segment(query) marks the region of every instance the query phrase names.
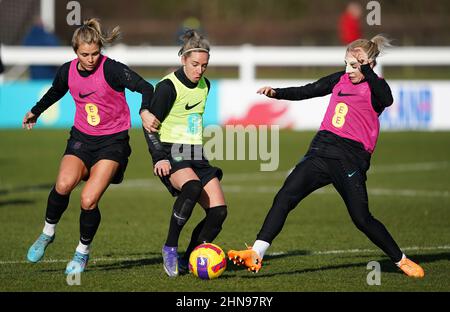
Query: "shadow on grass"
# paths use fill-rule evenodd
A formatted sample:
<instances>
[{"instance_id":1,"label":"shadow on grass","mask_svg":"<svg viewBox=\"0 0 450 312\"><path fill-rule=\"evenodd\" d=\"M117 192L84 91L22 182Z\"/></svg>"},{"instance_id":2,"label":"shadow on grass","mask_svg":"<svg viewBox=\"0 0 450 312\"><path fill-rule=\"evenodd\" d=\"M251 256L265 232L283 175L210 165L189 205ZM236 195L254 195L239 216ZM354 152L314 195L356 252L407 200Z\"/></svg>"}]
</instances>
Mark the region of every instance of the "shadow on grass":
<instances>
[{"instance_id":1,"label":"shadow on grass","mask_svg":"<svg viewBox=\"0 0 450 312\"><path fill-rule=\"evenodd\" d=\"M334 270L359 267L366 267L369 262L358 262L334 265L330 265L311 268L305 268L298 270L273 273L265 273L263 266L261 273L246 276L242 276L242 278L264 278L281 275L285 275L300 274L321 271ZM411 253L407 256L414 261L424 266L425 274L427 270L426 264L438 261L450 259L450 252L436 252L438 253L420 254L416 255ZM264 260L266 266L270 266L270 260L287 257L298 256L306 256L311 254L311 252L302 250L298 250L278 255L273 255L265 257ZM382 273L383 272L388 273L403 274L391 260L382 256L385 258L377 261L380 263ZM233 265L229 260L229 266L226 270L232 271L245 270L245 267Z\"/></svg>"},{"instance_id":2,"label":"shadow on grass","mask_svg":"<svg viewBox=\"0 0 450 312\"><path fill-rule=\"evenodd\" d=\"M90 269L92 271L105 271L118 270L131 269L136 267L140 267L149 265L153 265L162 264L162 257L160 256L155 256L157 257L152 257L139 259L119 261L113 262L115 263L101 264L95 264L95 266L91 266Z\"/></svg>"},{"instance_id":3,"label":"shadow on grass","mask_svg":"<svg viewBox=\"0 0 450 312\"><path fill-rule=\"evenodd\" d=\"M0 207L7 206L14 206L27 205L35 203L35 201L33 200L15 199L11 199L9 200L4 200L0 201Z\"/></svg>"},{"instance_id":4,"label":"shadow on grass","mask_svg":"<svg viewBox=\"0 0 450 312\"><path fill-rule=\"evenodd\" d=\"M0 189L0 195L7 195L15 193L37 191L46 190L50 191L54 185L55 184L38 184L38 185L18 186L13 187L5 189Z\"/></svg>"}]
</instances>

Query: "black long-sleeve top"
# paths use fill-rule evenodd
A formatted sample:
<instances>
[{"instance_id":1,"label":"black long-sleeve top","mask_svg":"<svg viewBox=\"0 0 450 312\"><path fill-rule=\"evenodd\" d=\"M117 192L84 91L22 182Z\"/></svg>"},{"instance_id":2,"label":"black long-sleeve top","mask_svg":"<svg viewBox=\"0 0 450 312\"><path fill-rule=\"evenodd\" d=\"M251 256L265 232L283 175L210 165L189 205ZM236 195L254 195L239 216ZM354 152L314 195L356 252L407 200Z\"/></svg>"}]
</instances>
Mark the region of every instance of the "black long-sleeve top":
<instances>
[{"instance_id":1,"label":"black long-sleeve top","mask_svg":"<svg viewBox=\"0 0 450 312\"><path fill-rule=\"evenodd\" d=\"M278 88L273 89L276 91L275 99L297 100L301 100L328 95L331 93L334 87L345 72L341 71L322 78L315 82L300 87ZM361 82L368 82L371 92L371 101L373 109L380 115L386 107L392 105L393 99L390 87L385 80L377 76L369 64L361 65L361 71L366 78Z\"/></svg>"},{"instance_id":2,"label":"black long-sleeve top","mask_svg":"<svg viewBox=\"0 0 450 312\"><path fill-rule=\"evenodd\" d=\"M165 79L156 84L155 92L150 105L145 106L141 106L141 110L146 109L148 110L162 123L169 114L174 104L177 97L177 93L174 85L170 79ZM155 165L159 160L168 159L167 147L169 144L160 142L159 133L149 133L144 129L146 139L153 162ZM180 67L174 74L180 82L188 88L193 89L197 87L198 83L194 83L186 76L182 67ZM209 92L210 88L210 82L206 77L205 79Z\"/></svg>"},{"instance_id":3,"label":"black long-sleeve top","mask_svg":"<svg viewBox=\"0 0 450 312\"><path fill-rule=\"evenodd\" d=\"M371 154L366 151L361 143L356 141L341 137L333 133L326 130L322 130L317 133L311 142L308 153L333 158L343 158L341 157L356 159L360 163L365 163L369 164L370 160ZM341 77L345 72L341 71L322 78L315 82L300 87L280 88L275 88L275 98L279 99L296 100L301 100L315 97L324 96L331 93L334 87L339 81ZM371 91L371 103L374 110L379 116L387 106L392 105L393 99L391 91L389 86L385 80L377 76L369 64L361 65L361 71L365 77L363 81L368 83Z\"/></svg>"},{"instance_id":4,"label":"black long-sleeve top","mask_svg":"<svg viewBox=\"0 0 450 312\"><path fill-rule=\"evenodd\" d=\"M109 58L104 63L103 69L105 79L110 87L116 91L123 92L126 88L134 92L138 92L142 94L142 102L141 106L148 106L153 96L153 86L132 70L127 66ZM32 114L39 115L65 95L69 89L68 82L69 71L71 62L66 62L58 70L51 87L43 97L37 103L31 110ZM87 77L93 73L96 69L92 71L85 71L79 70L77 65L77 70L82 77ZM98 63L99 65L101 60L100 59Z\"/></svg>"},{"instance_id":5,"label":"black long-sleeve top","mask_svg":"<svg viewBox=\"0 0 450 312\"><path fill-rule=\"evenodd\" d=\"M177 95L175 87L170 79L164 79L157 84L154 95L151 102L146 105L142 105L140 110L147 109L158 118L158 120L162 123L168 115L173 106L176 99ZM194 83L187 78L182 67L175 71L175 76L188 88L193 89L197 87L198 83ZM206 83L209 91L210 87L210 82L206 77L205 79Z\"/></svg>"}]
</instances>

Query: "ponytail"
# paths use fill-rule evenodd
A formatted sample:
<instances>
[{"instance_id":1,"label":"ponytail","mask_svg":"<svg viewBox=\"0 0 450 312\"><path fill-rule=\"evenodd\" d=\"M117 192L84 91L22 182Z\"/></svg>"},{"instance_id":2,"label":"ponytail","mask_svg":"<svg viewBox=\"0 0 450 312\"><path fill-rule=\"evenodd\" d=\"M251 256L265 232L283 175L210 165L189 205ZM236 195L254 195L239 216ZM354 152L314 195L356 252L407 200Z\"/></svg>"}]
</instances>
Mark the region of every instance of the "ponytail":
<instances>
[{"instance_id":1,"label":"ponytail","mask_svg":"<svg viewBox=\"0 0 450 312\"><path fill-rule=\"evenodd\" d=\"M97 18L93 18L84 21L82 26L76 29L73 35L72 40L72 46L75 52L82 43L93 44L97 44L100 49L105 46L110 45L120 37L120 30L119 26L114 27L114 28L110 33L106 34L102 33L101 24Z\"/></svg>"},{"instance_id":2,"label":"ponytail","mask_svg":"<svg viewBox=\"0 0 450 312\"><path fill-rule=\"evenodd\" d=\"M205 52L209 54L210 50L210 45L208 40L202 36L197 33L196 31L191 29L192 30L188 30L179 38L182 40L183 44L182 48L179 50L178 55L181 56L189 56L191 52L197 51L201 51Z\"/></svg>"},{"instance_id":3,"label":"ponytail","mask_svg":"<svg viewBox=\"0 0 450 312\"><path fill-rule=\"evenodd\" d=\"M389 43L392 41L383 35L379 34L369 40L365 39L358 39L354 41L347 46L347 52L355 49L356 48L362 48L367 54L369 59L372 59L375 67L376 63L376 58L388 47L393 46Z\"/></svg>"}]
</instances>

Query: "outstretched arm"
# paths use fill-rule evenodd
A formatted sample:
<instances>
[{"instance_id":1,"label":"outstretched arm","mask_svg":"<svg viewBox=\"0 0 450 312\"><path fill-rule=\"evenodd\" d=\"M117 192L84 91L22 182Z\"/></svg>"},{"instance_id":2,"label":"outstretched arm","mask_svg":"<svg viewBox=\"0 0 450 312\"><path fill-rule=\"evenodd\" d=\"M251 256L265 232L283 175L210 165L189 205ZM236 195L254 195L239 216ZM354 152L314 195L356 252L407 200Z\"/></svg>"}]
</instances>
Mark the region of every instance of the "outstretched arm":
<instances>
[{"instance_id":1,"label":"outstretched arm","mask_svg":"<svg viewBox=\"0 0 450 312\"><path fill-rule=\"evenodd\" d=\"M52 105L61 99L67 92L69 88L68 85L68 77L70 62L69 62L62 65L58 70L51 87L39 101L32 107L30 111L26 113L23 119L22 126L24 129L31 130L35 125L40 115L47 109Z\"/></svg>"},{"instance_id":2,"label":"outstretched arm","mask_svg":"<svg viewBox=\"0 0 450 312\"><path fill-rule=\"evenodd\" d=\"M313 83L298 87L281 88L263 87L256 92L259 94L263 94L269 97L278 99L293 100L300 100L307 99L315 97L324 96L331 93L333 88L337 83L344 72L338 72L331 75L324 77Z\"/></svg>"}]
</instances>

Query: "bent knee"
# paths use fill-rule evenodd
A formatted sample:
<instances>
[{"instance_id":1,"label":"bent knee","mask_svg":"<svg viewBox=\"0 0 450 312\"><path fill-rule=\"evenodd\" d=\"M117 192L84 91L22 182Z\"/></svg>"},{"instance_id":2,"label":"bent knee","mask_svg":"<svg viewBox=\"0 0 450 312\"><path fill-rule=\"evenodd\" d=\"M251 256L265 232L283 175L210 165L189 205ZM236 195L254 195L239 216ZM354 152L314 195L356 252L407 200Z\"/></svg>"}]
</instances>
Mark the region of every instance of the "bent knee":
<instances>
[{"instance_id":1,"label":"bent knee","mask_svg":"<svg viewBox=\"0 0 450 312\"><path fill-rule=\"evenodd\" d=\"M183 194L187 194L190 196L187 196L196 202L199 198L202 192L203 188L202 183L198 180L190 180L183 184L181 191Z\"/></svg>"},{"instance_id":2,"label":"bent knee","mask_svg":"<svg viewBox=\"0 0 450 312\"><path fill-rule=\"evenodd\" d=\"M352 220L356 227L361 231L365 232L369 227L372 222L373 222L374 218L370 215L362 217L352 217Z\"/></svg>"},{"instance_id":3,"label":"bent knee","mask_svg":"<svg viewBox=\"0 0 450 312\"><path fill-rule=\"evenodd\" d=\"M221 205L223 206L218 206L209 208L208 215L214 215L215 219L222 223L224 222L226 218L228 213L227 210L227 206L225 205Z\"/></svg>"},{"instance_id":4,"label":"bent knee","mask_svg":"<svg viewBox=\"0 0 450 312\"><path fill-rule=\"evenodd\" d=\"M63 195L67 195L76 187L77 183L78 182L71 179L63 178L65 179L60 179L56 182L55 186L55 190L56 190L58 194Z\"/></svg>"},{"instance_id":5,"label":"bent knee","mask_svg":"<svg viewBox=\"0 0 450 312\"><path fill-rule=\"evenodd\" d=\"M82 193L81 196L81 205L82 209L89 210L96 208L99 200L98 196L96 196L92 194L86 193Z\"/></svg>"}]
</instances>

